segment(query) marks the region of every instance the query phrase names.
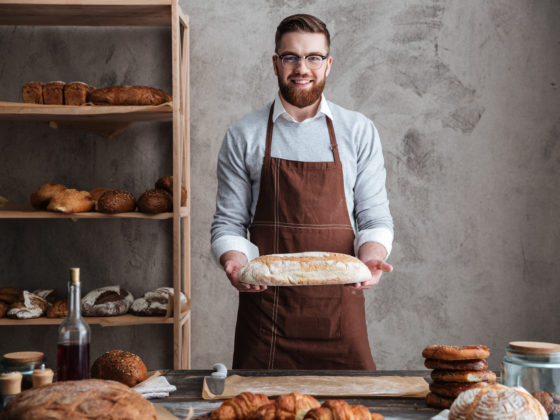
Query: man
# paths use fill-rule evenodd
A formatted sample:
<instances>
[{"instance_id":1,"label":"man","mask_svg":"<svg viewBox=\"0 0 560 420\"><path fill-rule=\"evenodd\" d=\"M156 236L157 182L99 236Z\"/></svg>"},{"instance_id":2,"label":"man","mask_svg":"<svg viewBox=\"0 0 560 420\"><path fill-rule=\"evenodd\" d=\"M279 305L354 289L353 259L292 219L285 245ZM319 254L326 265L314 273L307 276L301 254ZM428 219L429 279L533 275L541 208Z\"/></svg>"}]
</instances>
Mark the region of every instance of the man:
<instances>
[{"instance_id":1,"label":"man","mask_svg":"<svg viewBox=\"0 0 560 420\"><path fill-rule=\"evenodd\" d=\"M378 283L382 273L393 269L385 260L390 252L393 238L393 227L385 186L385 169L378 133L372 122L361 114L344 109L326 100L322 93L333 62L329 54L330 36L325 24L314 16L299 14L284 19L276 30L276 53L272 58L274 72L278 79L279 93L271 104L246 116L229 127L219 154L217 206L212 227L212 248L232 285L240 292L233 361L233 368L256 369L375 369L367 337L363 291ZM343 286L314 286L280 287L252 286L239 283L237 273L244 264L260 254L325 251L355 254L369 266L372 276L367 282Z\"/></svg>"}]
</instances>

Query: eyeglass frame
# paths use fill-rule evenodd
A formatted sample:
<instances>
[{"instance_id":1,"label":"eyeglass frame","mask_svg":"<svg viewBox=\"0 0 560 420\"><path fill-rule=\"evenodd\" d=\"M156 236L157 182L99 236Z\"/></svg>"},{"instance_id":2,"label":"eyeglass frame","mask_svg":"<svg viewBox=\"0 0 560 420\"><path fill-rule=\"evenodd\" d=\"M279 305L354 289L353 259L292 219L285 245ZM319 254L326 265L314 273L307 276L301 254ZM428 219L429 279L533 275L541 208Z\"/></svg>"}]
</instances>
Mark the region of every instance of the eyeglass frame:
<instances>
[{"instance_id":1,"label":"eyeglass frame","mask_svg":"<svg viewBox=\"0 0 560 420\"><path fill-rule=\"evenodd\" d=\"M319 54L311 54L304 56L299 56L295 54L291 53L287 53L285 54L276 54L276 55L280 60L282 64L282 66L285 66L284 59L285 57L290 56L297 57L298 61L297 62L293 67L296 68L300 63L302 58L303 60L304 58L307 67L311 68L307 59L309 57L319 57L321 58L321 62L319 66L315 69L319 69L322 65L323 63L330 55L328 54L324 56Z\"/></svg>"}]
</instances>

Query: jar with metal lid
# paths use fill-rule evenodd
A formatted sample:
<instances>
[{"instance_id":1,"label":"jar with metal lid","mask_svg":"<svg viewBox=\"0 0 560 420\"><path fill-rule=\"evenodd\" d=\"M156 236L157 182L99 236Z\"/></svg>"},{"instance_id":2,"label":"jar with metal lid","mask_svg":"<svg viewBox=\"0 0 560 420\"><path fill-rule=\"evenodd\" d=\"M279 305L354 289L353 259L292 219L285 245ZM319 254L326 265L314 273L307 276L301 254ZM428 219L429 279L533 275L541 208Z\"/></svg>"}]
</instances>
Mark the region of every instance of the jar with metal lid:
<instances>
[{"instance_id":1,"label":"jar with metal lid","mask_svg":"<svg viewBox=\"0 0 560 420\"><path fill-rule=\"evenodd\" d=\"M508 386L521 386L534 395L542 404L551 418L560 418L560 344L540 342L516 341L505 347L506 354L502 360L501 373L501 383Z\"/></svg>"}]
</instances>

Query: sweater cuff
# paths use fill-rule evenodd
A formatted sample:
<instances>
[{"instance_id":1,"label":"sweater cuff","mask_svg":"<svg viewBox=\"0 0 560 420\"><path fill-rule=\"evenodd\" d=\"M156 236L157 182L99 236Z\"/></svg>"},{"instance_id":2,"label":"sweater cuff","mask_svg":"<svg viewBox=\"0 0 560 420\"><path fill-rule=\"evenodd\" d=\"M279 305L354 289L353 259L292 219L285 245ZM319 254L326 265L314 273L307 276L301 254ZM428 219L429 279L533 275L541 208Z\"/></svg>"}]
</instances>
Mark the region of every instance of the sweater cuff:
<instances>
[{"instance_id":1,"label":"sweater cuff","mask_svg":"<svg viewBox=\"0 0 560 420\"><path fill-rule=\"evenodd\" d=\"M364 243L369 242L375 242L379 243L384 246L387 252L386 261L391 253L392 247L393 237L394 237L393 233L390 229L384 228L374 228L372 229L366 229L359 232L356 234L354 242L354 249L355 255L358 255L358 250Z\"/></svg>"},{"instance_id":2,"label":"sweater cuff","mask_svg":"<svg viewBox=\"0 0 560 420\"><path fill-rule=\"evenodd\" d=\"M220 265L219 259L226 251L237 251L241 252L247 256L248 261L257 258L259 255L259 251L258 247L245 238L239 236L229 235L225 235L216 239L211 245L212 251L214 255L216 264Z\"/></svg>"}]
</instances>

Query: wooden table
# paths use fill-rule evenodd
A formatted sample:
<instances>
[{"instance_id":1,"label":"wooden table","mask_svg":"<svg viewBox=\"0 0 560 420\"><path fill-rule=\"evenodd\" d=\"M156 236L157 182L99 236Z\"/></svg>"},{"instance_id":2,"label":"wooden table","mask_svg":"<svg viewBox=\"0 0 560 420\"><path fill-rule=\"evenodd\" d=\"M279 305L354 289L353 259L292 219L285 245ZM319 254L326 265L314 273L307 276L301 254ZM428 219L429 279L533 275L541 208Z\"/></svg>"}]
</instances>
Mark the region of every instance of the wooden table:
<instances>
[{"instance_id":1,"label":"wooden table","mask_svg":"<svg viewBox=\"0 0 560 420\"><path fill-rule=\"evenodd\" d=\"M169 382L177 387L177 391L171 393L168 398L160 399L150 399L152 403L162 405L179 418L187 417L192 406L195 417L210 412L221 404L222 400L207 401L201 398L203 378L211 374L212 370L168 370L162 372ZM344 399L349 403L366 405L371 411L383 414L387 420L398 419L430 419L441 411L427 407L423 398L385 397L373 397L369 398ZM305 371L263 370L254 371L248 370L229 370L228 375L236 374L243 376L295 376L299 375L358 376L419 376L425 378L427 382L431 383L429 370L417 371Z\"/></svg>"}]
</instances>

